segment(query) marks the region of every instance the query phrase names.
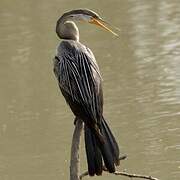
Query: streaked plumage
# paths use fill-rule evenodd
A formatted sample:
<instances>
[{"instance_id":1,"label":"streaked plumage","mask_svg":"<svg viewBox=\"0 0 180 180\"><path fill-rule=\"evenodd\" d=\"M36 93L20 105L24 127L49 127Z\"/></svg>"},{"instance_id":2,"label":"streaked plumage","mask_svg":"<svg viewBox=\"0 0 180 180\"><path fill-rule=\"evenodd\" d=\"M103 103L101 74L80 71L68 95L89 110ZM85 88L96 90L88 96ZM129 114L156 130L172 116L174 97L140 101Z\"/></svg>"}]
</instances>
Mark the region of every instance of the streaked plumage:
<instances>
[{"instance_id":1,"label":"streaked plumage","mask_svg":"<svg viewBox=\"0 0 180 180\"><path fill-rule=\"evenodd\" d=\"M68 20L74 18L80 13L80 16L77 18L83 17L83 13L90 18L96 18L99 16L97 14L93 14L93 12L88 10L74 10L64 14L58 21L56 31L59 37L64 39L59 45L57 50L57 54L54 59L54 72L58 81L58 83L62 93L74 114L77 117L83 120L85 124L85 140L86 150L88 165L89 174L92 175L96 174L101 176L103 163L102 162L102 158L109 172L115 172L115 164L118 164L119 153L119 149L114 137L111 132L107 124L104 119L103 114L103 101L102 84L102 80L99 69L94 56L90 49L78 42L79 38L76 31L77 27L73 27L73 30L68 28L75 24ZM66 31L65 36L62 32ZM60 30L63 25L63 31ZM66 22L68 22L68 26L66 26Z\"/></svg>"}]
</instances>

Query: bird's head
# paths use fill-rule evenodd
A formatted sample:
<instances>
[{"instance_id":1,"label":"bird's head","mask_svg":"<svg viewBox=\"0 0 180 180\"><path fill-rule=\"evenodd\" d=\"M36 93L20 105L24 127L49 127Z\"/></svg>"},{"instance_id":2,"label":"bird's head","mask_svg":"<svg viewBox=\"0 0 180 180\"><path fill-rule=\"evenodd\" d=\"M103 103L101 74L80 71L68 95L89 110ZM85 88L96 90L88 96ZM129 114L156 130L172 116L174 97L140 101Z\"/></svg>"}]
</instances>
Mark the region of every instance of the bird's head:
<instances>
[{"instance_id":1,"label":"bird's head","mask_svg":"<svg viewBox=\"0 0 180 180\"><path fill-rule=\"evenodd\" d=\"M61 18L63 19L67 19L77 21L84 21L89 23L94 24L110 32L116 36L117 36L119 35L114 32L109 28L106 26L110 23L105 22L99 15L91 10L85 9L79 9L75 10L69 11L63 14Z\"/></svg>"}]
</instances>

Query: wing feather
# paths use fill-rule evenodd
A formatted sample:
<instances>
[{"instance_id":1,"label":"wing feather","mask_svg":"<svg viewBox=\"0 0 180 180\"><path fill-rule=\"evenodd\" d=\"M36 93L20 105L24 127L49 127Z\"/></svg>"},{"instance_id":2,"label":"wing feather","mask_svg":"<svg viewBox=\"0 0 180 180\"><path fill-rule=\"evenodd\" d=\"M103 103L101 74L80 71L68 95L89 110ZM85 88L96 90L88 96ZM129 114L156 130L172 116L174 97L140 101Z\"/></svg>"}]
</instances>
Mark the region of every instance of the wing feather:
<instances>
[{"instance_id":1,"label":"wing feather","mask_svg":"<svg viewBox=\"0 0 180 180\"><path fill-rule=\"evenodd\" d=\"M102 112L102 95L100 90L101 88L101 77L99 71L99 69L97 65L94 57L93 54L88 52L86 48L85 51L83 48L79 50L79 49L74 48L72 52L68 50L61 52L59 56L58 54L59 63L56 63L55 68L57 70L59 65L59 69L60 70L55 73L58 78L59 82L59 85L63 91L64 91L69 94L73 101L77 102L82 105L82 106L91 118L96 122L99 122L98 117L100 117L100 113Z\"/></svg>"}]
</instances>

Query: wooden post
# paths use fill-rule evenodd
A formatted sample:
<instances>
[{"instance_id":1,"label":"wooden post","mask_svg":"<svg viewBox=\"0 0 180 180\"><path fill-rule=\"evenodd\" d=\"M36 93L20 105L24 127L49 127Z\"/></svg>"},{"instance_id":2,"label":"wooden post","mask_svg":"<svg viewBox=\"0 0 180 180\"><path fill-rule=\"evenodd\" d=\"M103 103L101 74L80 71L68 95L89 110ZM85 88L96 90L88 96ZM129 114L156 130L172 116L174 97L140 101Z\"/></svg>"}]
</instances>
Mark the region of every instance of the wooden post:
<instances>
[{"instance_id":1,"label":"wooden post","mask_svg":"<svg viewBox=\"0 0 180 180\"><path fill-rule=\"evenodd\" d=\"M75 122L75 127L72 139L71 151L70 166L70 180L80 180L79 175L80 177L80 160L79 155L80 139L81 133L83 128L83 124L82 120L78 119L76 119Z\"/></svg>"}]
</instances>

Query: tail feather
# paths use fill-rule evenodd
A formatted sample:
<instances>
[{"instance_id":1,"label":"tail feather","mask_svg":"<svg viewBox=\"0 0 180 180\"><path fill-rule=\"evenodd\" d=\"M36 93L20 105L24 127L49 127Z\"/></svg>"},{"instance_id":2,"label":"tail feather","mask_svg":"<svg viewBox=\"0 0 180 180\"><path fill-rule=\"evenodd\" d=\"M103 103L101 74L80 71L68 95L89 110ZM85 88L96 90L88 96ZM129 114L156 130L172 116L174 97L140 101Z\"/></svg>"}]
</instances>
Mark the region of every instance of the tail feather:
<instances>
[{"instance_id":1,"label":"tail feather","mask_svg":"<svg viewBox=\"0 0 180 180\"><path fill-rule=\"evenodd\" d=\"M102 157L104 162L104 163L109 172L111 173L115 172L115 164L118 165L119 151L118 145L110 129L104 119L103 118L100 125L100 129L103 139L104 139L104 143L102 143L102 142L96 134L90 128L85 125L85 142L87 159L89 175L93 176L94 175L101 175L102 173L103 164L102 163Z\"/></svg>"},{"instance_id":2,"label":"tail feather","mask_svg":"<svg viewBox=\"0 0 180 180\"><path fill-rule=\"evenodd\" d=\"M92 176L96 174L97 175L101 175L102 173L102 157L101 152L99 148L98 141L97 143L95 135L92 133L91 129L89 129L85 124L85 139L86 153L88 165L88 171L90 176Z\"/></svg>"},{"instance_id":3,"label":"tail feather","mask_svg":"<svg viewBox=\"0 0 180 180\"><path fill-rule=\"evenodd\" d=\"M103 118L102 123L102 124L104 131L103 136L107 138L107 143L109 148L110 146L110 150L112 155L114 159L114 162L118 167L119 163L119 148L117 143L110 129L107 124L107 123Z\"/></svg>"}]
</instances>

